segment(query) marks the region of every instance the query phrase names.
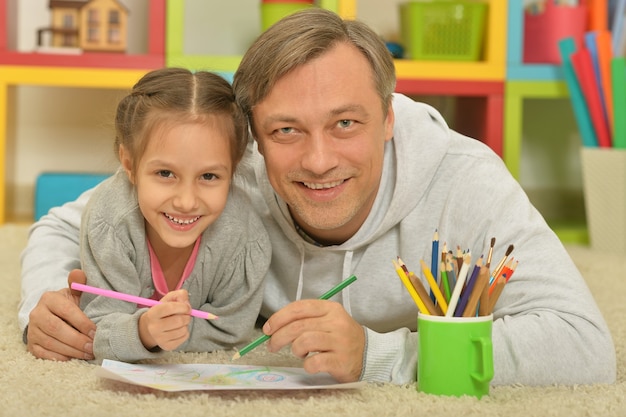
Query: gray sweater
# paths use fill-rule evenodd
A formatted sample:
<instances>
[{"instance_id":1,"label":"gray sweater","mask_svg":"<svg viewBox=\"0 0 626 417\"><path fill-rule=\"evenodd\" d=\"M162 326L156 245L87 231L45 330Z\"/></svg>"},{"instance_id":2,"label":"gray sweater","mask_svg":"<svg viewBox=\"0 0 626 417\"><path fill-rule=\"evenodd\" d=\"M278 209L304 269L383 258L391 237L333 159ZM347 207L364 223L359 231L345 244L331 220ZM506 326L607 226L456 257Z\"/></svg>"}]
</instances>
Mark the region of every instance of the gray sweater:
<instances>
[{"instance_id":1,"label":"gray sweater","mask_svg":"<svg viewBox=\"0 0 626 417\"><path fill-rule=\"evenodd\" d=\"M192 308L207 311L219 316L218 320L208 320L192 317L189 339L176 349L182 351L207 351L232 347L246 341L257 319L263 295L263 279L267 271L271 256L271 248L267 234L259 218L250 208L250 202L244 194L234 187L223 213L202 235L195 266L181 287L187 290ZM144 221L133 188L124 172L120 170L98 187L92 196L83 215L81 231L81 265L87 276L87 285L150 298L154 292ZM159 356L161 352L148 351L139 340L138 319L147 308L138 308L136 304L84 293L81 298L81 306L85 312L97 325L94 347L94 354L98 362L105 358L129 362Z\"/></svg>"},{"instance_id":2,"label":"gray sweater","mask_svg":"<svg viewBox=\"0 0 626 417\"><path fill-rule=\"evenodd\" d=\"M450 130L436 109L395 94L393 104L395 118L394 137L385 146L384 165L380 188L370 214L358 232L343 244L321 248L307 242L297 233L285 204L274 192L266 174L263 158L255 150L250 156L255 163L245 178L255 184L250 193L255 207L261 215L273 245L273 259L266 283L262 314L267 317L293 299L314 298L349 275L355 274L359 280L335 297L356 320L366 328L367 342L363 380L405 383L416 380L417 356L417 307L396 274L391 261L398 256L428 284L420 269L420 259L430 264L433 232L437 229L442 242L455 249L457 245L472 252L472 266L481 254L486 255L492 237L496 238L493 266L503 256L509 244L515 245L512 255L520 263L496 304L493 328L494 384L520 384L541 385L560 383L571 384L616 381L615 350L609 330L583 278L560 242L497 155L484 144Z\"/></svg>"}]
</instances>

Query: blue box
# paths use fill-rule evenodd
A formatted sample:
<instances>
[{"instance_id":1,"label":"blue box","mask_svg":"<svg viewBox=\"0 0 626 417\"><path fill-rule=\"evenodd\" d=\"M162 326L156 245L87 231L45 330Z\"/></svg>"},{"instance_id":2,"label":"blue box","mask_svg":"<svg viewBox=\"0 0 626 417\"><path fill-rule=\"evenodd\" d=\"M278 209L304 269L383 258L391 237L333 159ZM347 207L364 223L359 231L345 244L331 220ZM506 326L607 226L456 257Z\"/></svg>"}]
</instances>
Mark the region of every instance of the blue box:
<instances>
[{"instance_id":1,"label":"blue box","mask_svg":"<svg viewBox=\"0 0 626 417\"><path fill-rule=\"evenodd\" d=\"M35 187L34 210L34 217L36 221L48 212L51 208L63 205L64 203L75 200L81 194L85 191L95 186L112 174L94 173L60 173L42 173L37 178Z\"/></svg>"}]
</instances>

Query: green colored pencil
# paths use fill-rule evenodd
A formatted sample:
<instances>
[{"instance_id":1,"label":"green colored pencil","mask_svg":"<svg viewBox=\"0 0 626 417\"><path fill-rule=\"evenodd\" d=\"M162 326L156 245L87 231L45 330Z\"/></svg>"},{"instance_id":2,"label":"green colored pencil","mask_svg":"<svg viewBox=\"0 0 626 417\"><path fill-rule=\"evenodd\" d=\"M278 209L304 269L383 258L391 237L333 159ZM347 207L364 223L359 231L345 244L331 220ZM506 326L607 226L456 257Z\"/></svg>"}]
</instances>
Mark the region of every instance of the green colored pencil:
<instances>
[{"instance_id":1,"label":"green colored pencil","mask_svg":"<svg viewBox=\"0 0 626 417\"><path fill-rule=\"evenodd\" d=\"M351 284L357 279L356 276L352 275L319 297L319 299L323 300L327 300L329 299L341 291L346 287ZM264 334L234 354L231 360L235 360L246 354L261 344L268 340L269 340L270 336Z\"/></svg>"}]
</instances>

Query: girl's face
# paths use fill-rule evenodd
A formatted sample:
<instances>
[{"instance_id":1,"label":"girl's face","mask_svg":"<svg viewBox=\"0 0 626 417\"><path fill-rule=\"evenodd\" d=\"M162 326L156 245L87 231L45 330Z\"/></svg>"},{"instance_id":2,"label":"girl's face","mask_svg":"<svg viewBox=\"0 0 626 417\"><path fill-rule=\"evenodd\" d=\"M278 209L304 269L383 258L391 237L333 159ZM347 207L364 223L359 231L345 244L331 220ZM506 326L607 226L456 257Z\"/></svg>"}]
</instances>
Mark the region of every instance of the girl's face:
<instances>
[{"instance_id":1,"label":"girl's face","mask_svg":"<svg viewBox=\"0 0 626 417\"><path fill-rule=\"evenodd\" d=\"M120 151L120 158L129 178L136 188L140 209L146 221L146 234L155 250L176 248L182 249L191 247L197 239L218 217L226 205L233 169L227 132L230 120L223 116L212 116L201 123L193 123L171 124L157 130L150 136L144 153L139 160L134 173L132 171L131 155L122 147Z\"/></svg>"}]
</instances>

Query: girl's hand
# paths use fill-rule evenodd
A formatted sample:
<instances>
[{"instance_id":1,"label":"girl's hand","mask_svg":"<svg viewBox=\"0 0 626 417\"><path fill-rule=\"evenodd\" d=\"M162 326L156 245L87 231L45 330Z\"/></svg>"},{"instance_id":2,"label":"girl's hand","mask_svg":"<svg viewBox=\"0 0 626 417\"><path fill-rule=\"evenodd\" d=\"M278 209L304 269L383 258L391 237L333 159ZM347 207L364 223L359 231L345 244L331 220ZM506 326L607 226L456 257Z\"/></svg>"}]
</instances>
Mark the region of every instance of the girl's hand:
<instances>
[{"instance_id":1,"label":"girl's hand","mask_svg":"<svg viewBox=\"0 0 626 417\"><path fill-rule=\"evenodd\" d=\"M164 350L169 351L174 350L189 338L189 331L188 326L191 320L191 307L188 300L188 294L186 290L177 290L170 292L161 299L161 303L150 308L139 318L139 336L144 346L148 349L153 349L157 346Z\"/></svg>"}]
</instances>

